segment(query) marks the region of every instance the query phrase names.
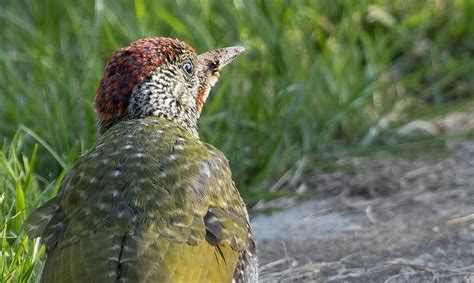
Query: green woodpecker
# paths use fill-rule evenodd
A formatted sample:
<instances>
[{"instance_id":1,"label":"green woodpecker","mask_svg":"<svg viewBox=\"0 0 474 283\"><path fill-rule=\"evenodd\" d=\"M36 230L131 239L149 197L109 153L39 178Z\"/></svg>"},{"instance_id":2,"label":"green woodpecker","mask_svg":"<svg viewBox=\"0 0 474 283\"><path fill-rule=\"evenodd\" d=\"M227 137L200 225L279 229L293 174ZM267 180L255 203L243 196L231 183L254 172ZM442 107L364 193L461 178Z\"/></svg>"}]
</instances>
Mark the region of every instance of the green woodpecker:
<instances>
[{"instance_id":1,"label":"green woodpecker","mask_svg":"<svg viewBox=\"0 0 474 283\"><path fill-rule=\"evenodd\" d=\"M30 237L41 237L46 247L47 258L41 278L41 282L257 282L257 267L255 249L246 208L232 179L228 161L220 151L198 139L197 122L210 90L218 79L221 69L241 54L245 48L231 47L218 49L198 55L185 43L176 39L156 37L138 40L114 53L108 63L97 91L94 105L100 132L97 144L77 160L62 182L58 195L34 212L27 223L26 230Z\"/></svg>"}]
</instances>

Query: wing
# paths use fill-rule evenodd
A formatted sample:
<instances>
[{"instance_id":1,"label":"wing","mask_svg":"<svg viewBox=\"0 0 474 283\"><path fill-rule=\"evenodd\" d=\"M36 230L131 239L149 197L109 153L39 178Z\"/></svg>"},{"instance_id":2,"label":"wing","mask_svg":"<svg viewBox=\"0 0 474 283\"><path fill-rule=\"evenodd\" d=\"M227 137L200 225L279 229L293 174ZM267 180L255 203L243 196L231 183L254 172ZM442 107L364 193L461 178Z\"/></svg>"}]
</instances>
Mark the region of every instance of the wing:
<instances>
[{"instance_id":1,"label":"wing","mask_svg":"<svg viewBox=\"0 0 474 283\"><path fill-rule=\"evenodd\" d=\"M137 120L121 123L110 129L90 152L81 157L64 180L58 197L50 201L31 216L27 229L31 236L42 236L46 244L48 256L43 273L42 282L146 282L203 281L230 282L235 274L243 273L242 259L253 244L244 205L232 180L228 162L222 154L212 147L203 144L184 131L165 131L171 127L168 122L151 120L149 124L137 124Z\"/></svg>"},{"instance_id":2,"label":"wing","mask_svg":"<svg viewBox=\"0 0 474 283\"><path fill-rule=\"evenodd\" d=\"M258 268L255 244L252 237L248 214L245 206L231 177L230 167L226 158L216 149L208 145L215 153L215 158L209 163L210 171L214 172L210 182L209 187L214 187L212 191L222 195L226 192L231 192L234 198L226 200L229 205L224 209L218 206L210 206L204 218L206 229L206 238L209 243L218 245L229 244L237 250L239 255L233 276L233 282L258 282Z\"/></svg>"}]
</instances>

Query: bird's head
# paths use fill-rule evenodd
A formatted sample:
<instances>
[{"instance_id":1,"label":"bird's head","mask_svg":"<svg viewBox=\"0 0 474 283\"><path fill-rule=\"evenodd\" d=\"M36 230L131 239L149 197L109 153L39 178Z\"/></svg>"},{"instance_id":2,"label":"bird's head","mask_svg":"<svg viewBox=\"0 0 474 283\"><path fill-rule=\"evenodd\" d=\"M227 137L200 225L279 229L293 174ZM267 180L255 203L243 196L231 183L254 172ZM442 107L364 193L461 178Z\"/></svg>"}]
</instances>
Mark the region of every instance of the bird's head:
<instances>
[{"instance_id":1,"label":"bird's head","mask_svg":"<svg viewBox=\"0 0 474 283\"><path fill-rule=\"evenodd\" d=\"M122 120L156 116L162 117L177 123L197 136L197 121L211 88L218 80L221 69L236 58L244 51L244 47L233 47L221 48L197 55L192 47L179 40L161 37L139 39L128 46L113 53L105 69L104 74L97 91L94 105L99 125L99 132L103 133L114 124Z\"/></svg>"}]
</instances>

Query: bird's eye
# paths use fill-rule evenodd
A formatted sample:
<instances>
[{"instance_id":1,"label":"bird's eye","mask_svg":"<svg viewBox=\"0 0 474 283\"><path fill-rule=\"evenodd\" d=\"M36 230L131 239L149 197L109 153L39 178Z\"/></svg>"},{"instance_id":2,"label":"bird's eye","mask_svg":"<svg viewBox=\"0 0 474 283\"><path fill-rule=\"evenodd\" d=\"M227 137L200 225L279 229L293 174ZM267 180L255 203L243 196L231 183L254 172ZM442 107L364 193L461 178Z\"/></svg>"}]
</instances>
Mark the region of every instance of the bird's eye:
<instances>
[{"instance_id":1,"label":"bird's eye","mask_svg":"<svg viewBox=\"0 0 474 283\"><path fill-rule=\"evenodd\" d=\"M185 61L182 65L182 69L184 70L187 75L192 75L193 73L193 66L191 62L187 61Z\"/></svg>"}]
</instances>

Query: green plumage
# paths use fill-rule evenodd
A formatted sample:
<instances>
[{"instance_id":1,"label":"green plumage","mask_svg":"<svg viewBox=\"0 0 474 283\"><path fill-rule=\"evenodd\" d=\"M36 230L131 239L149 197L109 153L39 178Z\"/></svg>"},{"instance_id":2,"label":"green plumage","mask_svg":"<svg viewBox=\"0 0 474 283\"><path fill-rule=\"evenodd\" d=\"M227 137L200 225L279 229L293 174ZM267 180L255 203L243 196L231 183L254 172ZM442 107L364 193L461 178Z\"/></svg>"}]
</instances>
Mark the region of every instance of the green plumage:
<instances>
[{"instance_id":1,"label":"green plumage","mask_svg":"<svg viewBox=\"0 0 474 283\"><path fill-rule=\"evenodd\" d=\"M57 197L47 203L31 216L27 228L31 237L41 236L47 247L48 256L42 278L44 282L231 282L238 259L252 243L245 207L233 182L227 159L215 148L202 142L186 130L174 123L156 116L120 122L107 131L90 151L80 157L64 180Z\"/></svg>"}]
</instances>

